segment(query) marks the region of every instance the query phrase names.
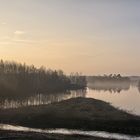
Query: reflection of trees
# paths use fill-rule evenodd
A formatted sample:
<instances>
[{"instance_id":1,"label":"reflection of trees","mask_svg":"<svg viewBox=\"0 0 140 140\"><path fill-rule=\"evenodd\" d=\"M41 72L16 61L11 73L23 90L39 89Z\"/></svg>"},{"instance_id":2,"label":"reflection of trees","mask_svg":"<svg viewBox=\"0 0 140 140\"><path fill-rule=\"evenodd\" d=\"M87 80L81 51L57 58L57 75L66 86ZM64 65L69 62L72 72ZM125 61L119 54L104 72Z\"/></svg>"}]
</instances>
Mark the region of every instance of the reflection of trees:
<instances>
[{"instance_id":1,"label":"reflection of trees","mask_svg":"<svg viewBox=\"0 0 140 140\"><path fill-rule=\"evenodd\" d=\"M97 88L91 88L90 86L91 89L101 91L101 90L104 91L109 91L111 93L119 93L123 90L129 90L127 89L122 89L114 88L110 88L104 89L106 88L99 88L101 89Z\"/></svg>"},{"instance_id":2,"label":"reflection of trees","mask_svg":"<svg viewBox=\"0 0 140 140\"><path fill-rule=\"evenodd\" d=\"M120 93L123 90L129 90L130 86L130 79L127 77L122 77L119 73L118 75L114 75L110 74L111 75L106 76L108 75L100 76L92 76L87 78L88 80L88 87L95 90L101 90L108 91L112 93L112 92L116 93Z\"/></svg>"},{"instance_id":3,"label":"reflection of trees","mask_svg":"<svg viewBox=\"0 0 140 140\"><path fill-rule=\"evenodd\" d=\"M40 105L51 104L49 103L59 102L63 100L66 100L72 98L81 97L85 97L86 93L86 90L72 90L74 91L69 91L53 94L35 94L31 96L27 96L23 97L20 96L7 98L1 98L0 101L0 108L15 108L25 106Z\"/></svg>"},{"instance_id":4,"label":"reflection of trees","mask_svg":"<svg viewBox=\"0 0 140 140\"><path fill-rule=\"evenodd\" d=\"M119 93L123 90L129 90L130 86L130 82L112 82L114 83L110 82L93 82L95 83L90 83L89 82L88 87L92 89L97 90L109 91L111 93Z\"/></svg>"}]
</instances>

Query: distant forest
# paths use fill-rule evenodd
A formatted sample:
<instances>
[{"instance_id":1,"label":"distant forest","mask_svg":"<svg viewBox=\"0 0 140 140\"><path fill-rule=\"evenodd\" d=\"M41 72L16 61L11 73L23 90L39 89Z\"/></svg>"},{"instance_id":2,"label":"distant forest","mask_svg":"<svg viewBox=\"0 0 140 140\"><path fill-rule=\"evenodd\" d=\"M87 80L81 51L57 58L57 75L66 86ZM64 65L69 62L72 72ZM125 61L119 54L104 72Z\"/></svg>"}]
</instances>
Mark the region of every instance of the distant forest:
<instances>
[{"instance_id":1,"label":"distant forest","mask_svg":"<svg viewBox=\"0 0 140 140\"><path fill-rule=\"evenodd\" d=\"M81 89L85 88L87 84L86 79L86 77L81 75L77 73L69 75L69 76L64 74L63 71L59 70L55 70L47 69L44 67L37 68L33 65L29 66L25 64L18 63L9 61L5 61L1 60L0 63L0 94L3 95L8 93L12 94L12 93L16 94L25 93L23 94L36 93L41 93L56 92L68 90L77 89Z\"/></svg>"}]
</instances>

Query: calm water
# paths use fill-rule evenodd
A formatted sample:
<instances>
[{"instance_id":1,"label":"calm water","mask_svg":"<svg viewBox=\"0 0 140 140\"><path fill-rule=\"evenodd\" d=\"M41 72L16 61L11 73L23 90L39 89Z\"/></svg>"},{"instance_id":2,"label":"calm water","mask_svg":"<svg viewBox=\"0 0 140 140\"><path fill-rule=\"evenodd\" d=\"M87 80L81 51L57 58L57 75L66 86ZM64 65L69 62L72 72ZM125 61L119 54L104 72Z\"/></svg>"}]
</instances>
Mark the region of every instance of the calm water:
<instances>
[{"instance_id":1,"label":"calm water","mask_svg":"<svg viewBox=\"0 0 140 140\"><path fill-rule=\"evenodd\" d=\"M87 89L87 92L86 97L88 97L102 100L110 103L114 106L118 108L122 109L129 112L130 113L138 115L140 115L140 93L137 87L135 86L129 86L131 87L127 90L122 90L122 91L118 93L119 92L113 92L109 91L99 90Z\"/></svg>"},{"instance_id":2,"label":"calm water","mask_svg":"<svg viewBox=\"0 0 140 140\"><path fill-rule=\"evenodd\" d=\"M15 108L25 106L35 105L48 104L55 102L60 102L58 101L66 100L72 98L80 97L91 98L99 99L110 103L114 106L134 114L140 115L140 93L137 86L131 85L130 86L118 87L114 88L106 87L106 89L103 85L103 88L96 88L91 86L87 88L87 90L68 91L64 93L51 94L47 95L41 94L37 94L27 97L17 98L19 97L13 98L7 98L1 97L0 100L0 108L6 108L4 109L11 108Z\"/></svg>"},{"instance_id":3,"label":"calm water","mask_svg":"<svg viewBox=\"0 0 140 140\"><path fill-rule=\"evenodd\" d=\"M31 96L27 96L13 97L0 97L0 108L6 109L11 108L16 108L24 106L39 105L46 104L50 104L54 102L60 102L60 101L78 97L91 98L99 99L110 103L114 106L118 108L122 109L131 113L134 114L140 115L140 92L139 88L135 85L132 84L123 86L123 85L111 86L107 86L104 84L96 87L94 84L90 84L86 90L80 90L68 91L64 93L49 94L43 95L45 94L35 94ZM20 131L24 131L44 133L62 134L71 135L76 134L92 136L117 139L119 140L122 139L140 139L140 137L134 137L127 135L118 134L105 132L95 131L83 131L79 130L59 129L50 130L38 129L28 128L19 126L15 126L4 124L0 124L0 129L9 130Z\"/></svg>"}]
</instances>

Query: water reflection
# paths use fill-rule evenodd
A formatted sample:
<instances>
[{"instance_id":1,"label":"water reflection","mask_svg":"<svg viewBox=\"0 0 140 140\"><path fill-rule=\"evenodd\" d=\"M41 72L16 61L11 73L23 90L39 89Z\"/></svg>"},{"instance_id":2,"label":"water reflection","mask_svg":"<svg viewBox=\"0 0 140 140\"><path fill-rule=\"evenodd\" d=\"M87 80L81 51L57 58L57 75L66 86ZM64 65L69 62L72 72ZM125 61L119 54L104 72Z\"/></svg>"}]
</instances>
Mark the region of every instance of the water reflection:
<instances>
[{"instance_id":1,"label":"water reflection","mask_svg":"<svg viewBox=\"0 0 140 140\"><path fill-rule=\"evenodd\" d=\"M92 83L88 83L88 87L91 89L96 90L100 92L101 91L105 91L103 92L107 91L111 93L121 93L121 91L126 90L126 91L130 89L130 82L111 82L113 83L107 82L96 82Z\"/></svg>"},{"instance_id":2,"label":"water reflection","mask_svg":"<svg viewBox=\"0 0 140 140\"><path fill-rule=\"evenodd\" d=\"M87 90L77 90L69 91L61 93L51 94L34 94L30 96L29 97L27 93L23 96L14 96L8 97L10 96L2 97L1 95L0 100L0 107L1 109L16 108L25 106L29 106L34 105L34 106L39 105L48 104L56 102L61 102L59 101L66 100L72 98L80 97L91 98L99 99L110 103L114 106L118 108L122 109L131 113L134 114L140 115L140 88L136 83L134 84L128 83L122 84L117 83L117 84L112 83L111 85L108 85L108 83L102 83L95 86L94 84L88 84L89 88L88 86Z\"/></svg>"},{"instance_id":3,"label":"water reflection","mask_svg":"<svg viewBox=\"0 0 140 140\"><path fill-rule=\"evenodd\" d=\"M86 95L86 90L74 90L72 91L68 91L63 93L49 94L35 94L35 95L24 98L16 97L18 98L0 98L0 107L1 109L16 108L25 106L38 105L48 104L56 102L61 102L59 101L66 100L72 98L81 97L85 97Z\"/></svg>"},{"instance_id":4,"label":"water reflection","mask_svg":"<svg viewBox=\"0 0 140 140\"><path fill-rule=\"evenodd\" d=\"M88 88L86 96L87 97L103 100L103 101L111 103L112 105L116 107L124 110L129 112L130 113L140 115L140 86L138 86L139 84L138 85L139 80L132 78L129 79L131 80L123 81L117 81L113 82L109 80L100 80L100 81L95 79L91 81L88 82ZM116 93L120 93L121 94L116 94Z\"/></svg>"},{"instance_id":5,"label":"water reflection","mask_svg":"<svg viewBox=\"0 0 140 140\"><path fill-rule=\"evenodd\" d=\"M105 102L109 102L110 103L114 106L121 109L133 114L139 115L140 117L140 94L137 87L130 86L129 90L122 90L120 94L116 94L112 93L108 90L109 91L105 90L107 91L101 90L94 90L89 88L87 91L86 97L89 98L93 98L105 101Z\"/></svg>"}]
</instances>

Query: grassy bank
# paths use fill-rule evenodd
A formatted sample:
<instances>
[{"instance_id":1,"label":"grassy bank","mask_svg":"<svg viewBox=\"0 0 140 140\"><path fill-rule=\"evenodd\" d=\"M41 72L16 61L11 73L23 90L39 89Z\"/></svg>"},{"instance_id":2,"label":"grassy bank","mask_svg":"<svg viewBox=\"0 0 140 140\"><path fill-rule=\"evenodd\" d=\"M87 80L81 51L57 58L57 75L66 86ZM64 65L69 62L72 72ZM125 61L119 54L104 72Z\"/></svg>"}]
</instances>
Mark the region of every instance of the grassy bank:
<instances>
[{"instance_id":1,"label":"grassy bank","mask_svg":"<svg viewBox=\"0 0 140 140\"><path fill-rule=\"evenodd\" d=\"M129 114L121 110L115 108L108 103L99 100L83 98L74 98L76 99L71 99L57 103L55 103L48 105L34 106L18 108L19 109L14 109L0 110L0 119L1 123L5 123L14 124L31 127L42 128L67 128L76 129L91 130L95 130L106 131L123 133L132 134L140 134L140 117Z\"/></svg>"}]
</instances>

